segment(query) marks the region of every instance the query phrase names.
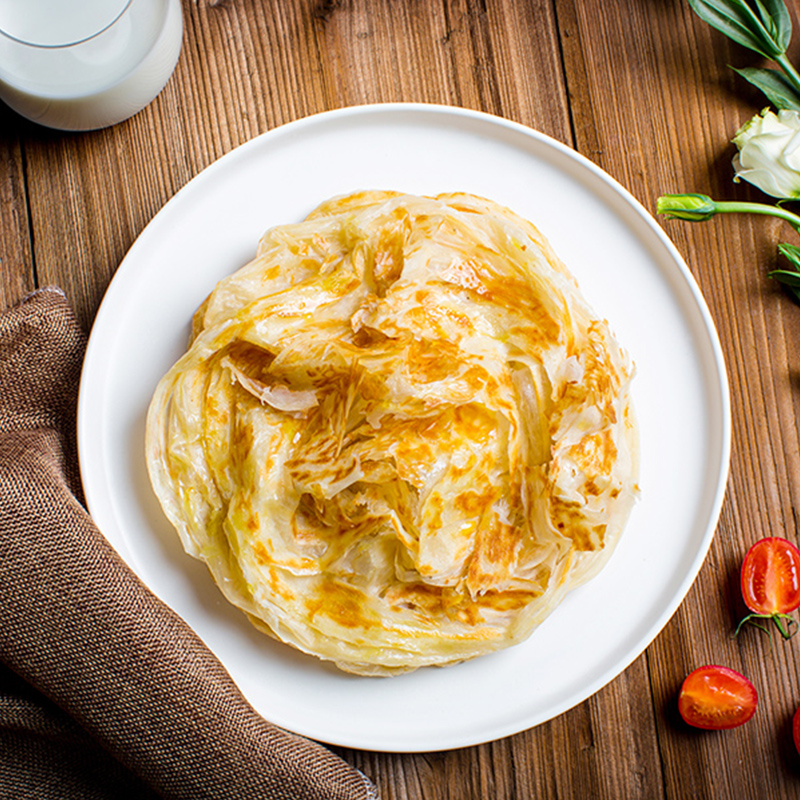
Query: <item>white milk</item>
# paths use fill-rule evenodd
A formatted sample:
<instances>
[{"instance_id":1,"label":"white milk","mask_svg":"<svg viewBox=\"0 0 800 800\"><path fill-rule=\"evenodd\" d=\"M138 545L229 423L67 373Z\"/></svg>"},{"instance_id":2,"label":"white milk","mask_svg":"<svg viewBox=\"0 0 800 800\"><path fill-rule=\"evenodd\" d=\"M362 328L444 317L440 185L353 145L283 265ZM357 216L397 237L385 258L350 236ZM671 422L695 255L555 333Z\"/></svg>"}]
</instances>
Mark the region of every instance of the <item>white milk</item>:
<instances>
[{"instance_id":1,"label":"white milk","mask_svg":"<svg viewBox=\"0 0 800 800\"><path fill-rule=\"evenodd\" d=\"M87 130L109 126L128 118L149 104L163 88L175 67L181 48L183 26L180 0L0 0L0 98L20 114L43 125L64 130Z\"/></svg>"}]
</instances>

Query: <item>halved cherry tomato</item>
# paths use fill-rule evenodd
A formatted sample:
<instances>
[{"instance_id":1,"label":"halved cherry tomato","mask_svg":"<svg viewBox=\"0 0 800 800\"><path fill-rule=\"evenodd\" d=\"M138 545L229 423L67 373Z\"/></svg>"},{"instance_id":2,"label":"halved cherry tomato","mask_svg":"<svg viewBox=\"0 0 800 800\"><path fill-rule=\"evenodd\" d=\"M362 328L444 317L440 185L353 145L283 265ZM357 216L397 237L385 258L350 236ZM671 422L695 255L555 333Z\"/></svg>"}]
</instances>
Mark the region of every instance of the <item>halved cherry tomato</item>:
<instances>
[{"instance_id":1,"label":"halved cherry tomato","mask_svg":"<svg viewBox=\"0 0 800 800\"><path fill-rule=\"evenodd\" d=\"M747 722L755 713L757 705L757 693L751 682L744 676L729 668L716 665L708 665L696 669L685 678L680 691L678 705L681 716L691 726L709 730L714 730L734 728Z\"/></svg>"},{"instance_id":2,"label":"halved cherry tomato","mask_svg":"<svg viewBox=\"0 0 800 800\"><path fill-rule=\"evenodd\" d=\"M752 613L740 622L737 631L748 621L764 628L753 620L772 619L783 637L787 639L792 635L792 625L798 624L788 614L800 606L800 551L794 544L781 537L769 537L761 540L752 546L746 555L741 568L741 588L744 601Z\"/></svg>"},{"instance_id":3,"label":"halved cherry tomato","mask_svg":"<svg viewBox=\"0 0 800 800\"><path fill-rule=\"evenodd\" d=\"M793 737L796 749L800 754L800 706L795 713L793 719Z\"/></svg>"}]
</instances>

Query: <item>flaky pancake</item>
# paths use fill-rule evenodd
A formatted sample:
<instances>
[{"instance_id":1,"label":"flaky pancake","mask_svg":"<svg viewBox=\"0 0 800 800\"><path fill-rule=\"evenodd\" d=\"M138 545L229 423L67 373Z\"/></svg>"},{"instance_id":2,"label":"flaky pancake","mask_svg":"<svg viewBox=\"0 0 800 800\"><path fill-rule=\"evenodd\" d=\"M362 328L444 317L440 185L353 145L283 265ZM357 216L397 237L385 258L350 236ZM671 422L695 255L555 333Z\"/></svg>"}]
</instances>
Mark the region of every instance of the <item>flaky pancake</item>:
<instances>
[{"instance_id":1,"label":"flaky pancake","mask_svg":"<svg viewBox=\"0 0 800 800\"><path fill-rule=\"evenodd\" d=\"M204 561L225 596L270 635L353 673L379 676L470 659L523 641L566 594L604 566L626 523L637 489L637 433L629 390L634 368L603 320L590 309L569 272L534 225L493 202L464 193L422 197L390 192L362 192L325 201L302 222L274 227L263 236L253 261L219 283L195 315L190 349L159 383L148 414L146 452L153 488L189 554Z\"/></svg>"}]
</instances>

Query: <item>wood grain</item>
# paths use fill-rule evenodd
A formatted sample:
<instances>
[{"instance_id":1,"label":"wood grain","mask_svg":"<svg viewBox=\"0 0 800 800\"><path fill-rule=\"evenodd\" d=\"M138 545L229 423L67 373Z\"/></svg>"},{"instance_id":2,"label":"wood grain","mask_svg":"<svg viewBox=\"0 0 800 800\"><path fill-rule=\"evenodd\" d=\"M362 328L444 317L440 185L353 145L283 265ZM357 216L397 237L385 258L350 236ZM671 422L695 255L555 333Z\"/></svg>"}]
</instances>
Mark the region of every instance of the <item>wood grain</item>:
<instances>
[{"instance_id":1,"label":"wood grain","mask_svg":"<svg viewBox=\"0 0 800 800\"><path fill-rule=\"evenodd\" d=\"M614 3L549 0L184 0L185 43L176 73L159 99L133 119L107 130L77 135L47 131L0 112L0 303L10 304L36 285L62 285L88 329L108 284L128 248L163 203L206 166L238 145L271 128L313 113L356 104L404 101L457 105L493 113L531 126L575 148L609 172L652 212L658 195L673 191L701 191L721 198L762 199L756 190L732 182L730 137L764 102L727 67L760 63L694 17L685 0L619 0ZM765 274L776 264L776 242L794 235L778 222L726 216L701 225L662 221L701 287L719 334L729 373L733 419L733 451L727 497L708 558L681 608L652 645L622 675L584 703L548 723L496 742L442 753L388 754L339 749L343 756L373 778L385 800L503 800L537 798L787 798L800 796L800 760L791 743L790 719L800 700L800 670L796 642L771 641L752 628L735 639L730 634L743 611L737 583L738 566L749 545L764 535L781 535L796 541L800 488L800 342L800 309ZM723 663L749 675L760 693L760 711L745 728L706 734L687 728L676 714L676 695L684 674L703 663ZM800 64L800 38L790 52Z\"/></svg>"},{"instance_id":2,"label":"wood grain","mask_svg":"<svg viewBox=\"0 0 800 800\"><path fill-rule=\"evenodd\" d=\"M28 202L24 170L23 150L18 136L11 134L0 136L0 310L15 303L35 287L34 269L31 251L31 231L29 227ZM0 105L0 131L12 127L11 121L12 113L5 107Z\"/></svg>"}]
</instances>

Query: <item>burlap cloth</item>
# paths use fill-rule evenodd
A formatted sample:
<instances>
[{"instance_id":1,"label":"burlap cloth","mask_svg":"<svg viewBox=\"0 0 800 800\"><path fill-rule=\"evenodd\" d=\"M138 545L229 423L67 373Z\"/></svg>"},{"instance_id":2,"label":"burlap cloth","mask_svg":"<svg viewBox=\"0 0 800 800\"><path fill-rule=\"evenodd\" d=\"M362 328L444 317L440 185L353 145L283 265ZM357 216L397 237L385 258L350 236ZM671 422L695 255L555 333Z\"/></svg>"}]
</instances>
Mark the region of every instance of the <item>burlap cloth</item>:
<instances>
[{"instance_id":1,"label":"burlap cloth","mask_svg":"<svg viewBox=\"0 0 800 800\"><path fill-rule=\"evenodd\" d=\"M378 795L364 776L322 746L273 727L252 710L221 665L186 624L141 584L94 526L81 504L75 435L76 396L85 342L66 300L58 289L37 292L12 309L0 314L0 798L47 800L151 798L229 798L239 800L367 800Z\"/></svg>"}]
</instances>

